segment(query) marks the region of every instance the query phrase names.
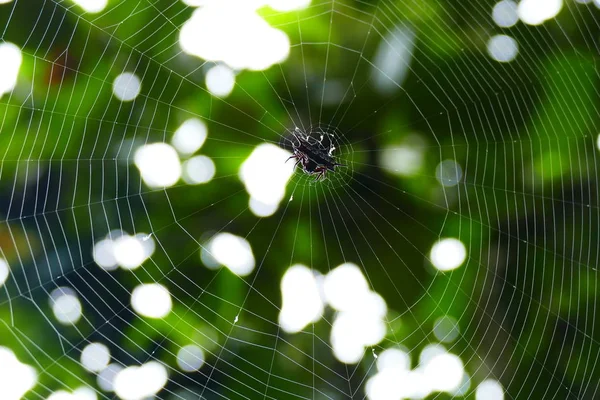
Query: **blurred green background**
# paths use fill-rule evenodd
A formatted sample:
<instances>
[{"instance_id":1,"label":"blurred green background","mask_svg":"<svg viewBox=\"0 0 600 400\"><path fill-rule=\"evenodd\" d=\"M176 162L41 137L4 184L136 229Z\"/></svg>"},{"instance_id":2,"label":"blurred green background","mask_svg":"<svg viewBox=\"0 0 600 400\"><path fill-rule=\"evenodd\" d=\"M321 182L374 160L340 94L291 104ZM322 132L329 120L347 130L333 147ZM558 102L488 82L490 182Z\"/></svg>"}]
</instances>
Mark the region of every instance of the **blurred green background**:
<instances>
[{"instance_id":1,"label":"blurred green background","mask_svg":"<svg viewBox=\"0 0 600 400\"><path fill-rule=\"evenodd\" d=\"M596 398L599 380L597 318L599 238L597 137L598 110L598 47L600 10L593 1L549 0L440 2L435 0L198 2L190 4L175 0L65 1L13 0L0 5L0 41L19 47L21 60L0 51L0 208L0 248L6 277L0 287L0 345L35 370L35 381L0 363L0 398L60 398L85 386L74 398L315 398L450 398L497 399L498 387L506 398ZM356 263L369 288L386 302L383 338L364 346L364 355L354 362L342 362L332 343L334 328L343 311L332 307L320 282L342 263ZM298 168L286 182L292 165L276 147L290 151L290 132L295 129L336 134L334 155L347 164L319 183ZM300 305L321 304L323 314L296 334L281 328L282 276L296 263L315 271L317 295L295 281ZM190 118L201 122L207 138L188 155L174 144L174 134ZM110 369L91 371L82 358L83 348L99 341L110 351ZM250 203L249 179L264 193L286 187L263 217ZM168 290L169 311L160 313L162 289L140 300L146 312L132 305L132 292L141 285L154 283ZM211 181L192 183L190 157L209 156L216 171ZM116 79L124 72L135 74L141 86L130 101L118 97ZM109 371L157 361L157 375L122 375L119 389ZM202 351L202 364L187 371L181 364L181 347L192 344ZM389 348L410 359L407 368L386 369L381 356ZM251 247L252 271L245 275L217 265L244 261L246 244ZM237 236L219 259L213 239L224 232ZM336 328L349 341L361 334L362 320ZM154 143L169 143L142 161L140 150ZM426 350L449 356L427 368ZM60 296L73 319L61 322L57 306ZM144 176L145 169L170 181L152 185ZM445 238L459 239L444 250L435 254L435 244ZM259 166L240 179L243 164L251 159ZM252 159L253 150L266 144L270 150ZM138 238L113 249L119 237ZM169 378L152 390L165 371ZM118 257L135 260L128 268ZM340 290L355 290L341 280ZM221 94L210 83L226 87Z\"/></svg>"}]
</instances>

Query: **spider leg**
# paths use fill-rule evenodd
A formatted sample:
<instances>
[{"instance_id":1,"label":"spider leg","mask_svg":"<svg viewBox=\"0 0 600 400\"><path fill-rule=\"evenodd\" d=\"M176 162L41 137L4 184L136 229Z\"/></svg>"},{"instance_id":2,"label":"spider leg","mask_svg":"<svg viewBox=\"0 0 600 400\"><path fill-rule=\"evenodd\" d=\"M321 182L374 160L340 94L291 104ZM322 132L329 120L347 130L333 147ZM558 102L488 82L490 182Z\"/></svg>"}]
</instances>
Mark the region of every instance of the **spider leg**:
<instances>
[{"instance_id":1,"label":"spider leg","mask_svg":"<svg viewBox=\"0 0 600 400\"><path fill-rule=\"evenodd\" d=\"M284 162L286 163L291 159L298 159L299 157L295 154L291 156Z\"/></svg>"},{"instance_id":2,"label":"spider leg","mask_svg":"<svg viewBox=\"0 0 600 400\"><path fill-rule=\"evenodd\" d=\"M326 167L322 166L318 166L320 167L315 168L315 181L321 181L325 179L326 169Z\"/></svg>"}]
</instances>

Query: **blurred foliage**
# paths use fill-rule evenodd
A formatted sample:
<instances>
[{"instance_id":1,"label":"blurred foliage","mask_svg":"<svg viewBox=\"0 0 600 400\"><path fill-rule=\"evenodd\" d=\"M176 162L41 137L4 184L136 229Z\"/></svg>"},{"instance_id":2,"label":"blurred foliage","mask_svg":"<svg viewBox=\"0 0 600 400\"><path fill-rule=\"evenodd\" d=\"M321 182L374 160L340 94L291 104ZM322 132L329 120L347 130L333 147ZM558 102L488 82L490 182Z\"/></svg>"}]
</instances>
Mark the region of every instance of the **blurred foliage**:
<instances>
[{"instance_id":1,"label":"blurred foliage","mask_svg":"<svg viewBox=\"0 0 600 400\"><path fill-rule=\"evenodd\" d=\"M345 261L357 262L390 309L388 335L375 351L400 344L410 351L414 367L420 350L431 341L435 318L449 314L459 320L461 334L450 350L462 357L474 385L491 375L507 388L507 398L594 398L598 383L598 320L595 316L598 296L598 200L596 146L598 115L597 62L600 9L566 0L558 17L539 26L495 27L490 15L494 1L440 2L432 0L316 1L306 10L281 14L265 7L259 14L289 36L292 47L288 60L265 71L239 71L233 93L223 100L212 96L205 90L204 75L209 65L179 51L179 28L194 10L178 1L110 1L106 12L86 15L69 1L14 1L0 6L1 39L21 46L24 56L16 90L0 99L1 203L0 249L12 268L0 301L0 344L11 347L21 360L44 370L35 392L43 397L51 391L96 380L78 364L80 349L90 340L111 343L114 359L127 365L157 358L175 369L174 352L191 340L207 349L207 371L190 376L174 373L168 388L175 391L181 385L200 391L218 354L221 360L208 386L227 397L255 396L264 392L270 369L288 380L272 377L266 394L279 398L285 391L313 397L313 386L335 399L343 397L331 387L364 391L365 377L375 373L369 353L357 367L347 367L335 360L328 345L332 310L326 312L325 319L293 336L277 329L280 278L291 263L302 263L324 273ZM247 209L248 197L237 175L241 163L260 142L278 142L288 128L322 123L337 128L349 145L342 157L351 160L352 179L341 185L312 183L296 174L278 213L260 220ZM168 141L181 122L194 115L208 122L209 138L200 151L214 159L218 175L210 184L195 186L180 183L164 190L146 188L132 162L135 149L144 143ZM112 229L152 233L160 246L139 270L105 272L93 263L91 246ZM388 97L372 88L373 56L388 32L398 25L416 30L416 45L406 80ZM202 265L198 242L221 230L248 237L258 262L256 271L242 280L226 270L215 272ZM165 283L176 300L172 313L164 320L143 320L129 309L130 292L139 282ZM416 132L423 140L424 166L416 177L397 177L379 166L378 154ZM433 243L442 236L459 237L468 248L468 262L452 273L437 273L426 259ZM53 318L47 295L58 286L72 286L81 297L86 318L74 327L60 326ZM498 33L511 34L519 44L519 56L509 64L494 62L485 51L488 38ZM142 92L135 102L121 103L111 93L113 79L126 69L142 77ZM461 184L443 189L434 176L438 162L455 158L464 170Z\"/></svg>"}]
</instances>

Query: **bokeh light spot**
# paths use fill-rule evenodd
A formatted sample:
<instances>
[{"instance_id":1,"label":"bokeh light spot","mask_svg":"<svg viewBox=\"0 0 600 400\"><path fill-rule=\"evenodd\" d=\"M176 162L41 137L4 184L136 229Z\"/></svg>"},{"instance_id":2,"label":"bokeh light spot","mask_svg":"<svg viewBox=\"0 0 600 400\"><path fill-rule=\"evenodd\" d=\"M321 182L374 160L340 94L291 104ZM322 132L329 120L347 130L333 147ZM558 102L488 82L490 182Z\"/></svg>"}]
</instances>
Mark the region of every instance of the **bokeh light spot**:
<instances>
[{"instance_id":1,"label":"bokeh light spot","mask_svg":"<svg viewBox=\"0 0 600 400\"><path fill-rule=\"evenodd\" d=\"M206 124L202 121L196 118L191 118L182 123L182 124L173 135L171 142L173 146L180 154L185 155L192 154L199 150L206 140L208 130Z\"/></svg>"},{"instance_id":2,"label":"bokeh light spot","mask_svg":"<svg viewBox=\"0 0 600 400\"><path fill-rule=\"evenodd\" d=\"M55 318L61 323L65 325L73 325L78 322L82 315L82 306L80 301L76 294L72 289L64 287L59 287L50 294L50 301Z\"/></svg>"},{"instance_id":3,"label":"bokeh light spot","mask_svg":"<svg viewBox=\"0 0 600 400\"><path fill-rule=\"evenodd\" d=\"M199 155L186 160L183 164L183 174L182 176L184 181L189 184L199 184L206 183L212 180L216 172L216 168L214 163L211 158L203 155Z\"/></svg>"},{"instance_id":4,"label":"bokeh light spot","mask_svg":"<svg viewBox=\"0 0 600 400\"><path fill-rule=\"evenodd\" d=\"M91 372L99 372L107 367L110 361L110 352L107 346L101 343L90 343L82 350L80 361L84 368Z\"/></svg>"},{"instance_id":5,"label":"bokeh light spot","mask_svg":"<svg viewBox=\"0 0 600 400\"><path fill-rule=\"evenodd\" d=\"M133 309L139 314L151 318L162 318L168 315L172 307L172 302L170 293L167 288L162 285L157 283L151 284L143 284L139 285L132 291L131 302Z\"/></svg>"},{"instance_id":6,"label":"bokeh light spot","mask_svg":"<svg viewBox=\"0 0 600 400\"><path fill-rule=\"evenodd\" d=\"M4 259L0 258L0 287L2 287L7 280L9 275L10 270L8 264Z\"/></svg>"},{"instance_id":7,"label":"bokeh light spot","mask_svg":"<svg viewBox=\"0 0 600 400\"><path fill-rule=\"evenodd\" d=\"M0 43L0 61L0 96L13 90L17 82L18 73L22 63L22 56L20 48L11 42Z\"/></svg>"},{"instance_id":8,"label":"bokeh light spot","mask_svg":"<svg viewBox=\"0 0 600 400\"><path fill-rule=\"evenodd\" d=\"M515 59L518 53L518 45L515 39L509 36L505 35L495 35L488 41L487 48L488 54L495 60L501 62L509 62Z\"/></svg>"},{"instance_id":9,"label":"bokeh light spot","mask_svg":"<svg viewBox=\"0 0 600 400\"><path fill-rule=\"evenodd\" d=\"M37 375L36 370L32 367L19 361L12 350L6 347L0 347L0 398L8 400L18 400L22 398L25 393L33 388L37 381Z\"/></svg>"},{"instance_id":10,"label":"bokeh light spot","mask_svg":"<svg viewBox=\"0 0 600 400\"><path fill-rule=\"evenodd\" d=\"M192 372L197 370L201 368L205 360L205 356L203 350L199 346L192 344L181 347L177 354L177 364L181 370L188 372Z\"/></svg>"},{"instance_id":11,"label":"bokeh light spot","mask_svg":"<svg viewBox=\"0 0 600 400\"><path fill-rule=\"evenodd\" d=\"M283 330L289 333L293 333L298 332L305 328L309 323L317 322L321 317L323 313L324 305L320 295L317 279L315 275L307 266L297 264L288 268L281 280L282 306L279 316L279 323Z\"/></svg>"},{"instance_id":12,"label":"bokeh light spot","mask_svg":"<svg viewBox=\"0 0 600 400\"><path fill-rule=\"evenodd\" d=\"M253 271L255 265L255 261L250 244L246 239L229 233L220 233L213 238L210 242L210 253L217 262L225 266L238 276L245 276L249 274Z\"/></svg>"},{"instance_id":13,"label":"bokeh light spot","mask_svg":"<svg viewBox=\"0 0 600 400\"><path fill-rule=\"evenodd\" d=\"M435 243L431 250L430 259L435 268L441 271L449 271L458 268L465 261L467 254L465 246L460 240L453 238L445 238Z\"/></svg>"},{"instance_id":14,"label":"bokeh light spot","mask_svg":"<svg viewBox=\"0 0 600 400\"><path fill-rule=\"evenodd\" d=\"M538 25L557 16L563 5L563 0L521 0L517 7L518 15L522 22L529 25Z\"/></svg>"},{"instance_id":15,"label":"bokeh light spot","mask_svg":"<svg viewBox=\"0 0 600 400\"><path fill-rule=\"evenodd\" d=\"M164 143L154 143L141 146L136 151L134 157L135 164L138 168L145 183L150 187L156 188L173 186L181 176L182 170L180 161L177 153L173 147Z\"/></svg>"},{"instance_id":16,"label":"bokeh light spot","mask_svg":"<svg viewBox=\"0 0 600 400\"><path fill-rule=\"evenodd\" d=\"M206 75L206 85L208 90L214 95L218 97L226 97L231 93L235 85L235 74L230 68L224 65L216 65L209 69Z\"/></svg>"},{"instance_id":17,"label":"bokeh light spot","mask_svg":"<svg viewBox=\"0 0 600 400\"><path fill-rule=\"evenodd\" d=\"M139 94L141 90L141 82L139 78L134 73L125 72L116 77L113 83L113 93L120 101L126 102L134 100Z\"/></svg>"},{"instance_id":18,"label":"bokeh light spot","mask_svg":"<svg viewBox=\"0 0 600 400\"><path fill-rule=\"evenodd\" d=\"M476 393L476 400L504 400L504 391L502 387L498 381L492 379L488 379L483 381L477 386Z\"/></svg>"},{"instance_id":19,"label":"bokeh light spot","mask_svg":"<svg viewBox=\"0 0 600 400\"><path fill-rule=\"evenodd\" d=\"M495 23L500 27L507 28L515 25L519 21L519 16L517 11L518 5L514 1L510 0L501 0L493 6L492 17Z\"/></svg>"}]
</instances>

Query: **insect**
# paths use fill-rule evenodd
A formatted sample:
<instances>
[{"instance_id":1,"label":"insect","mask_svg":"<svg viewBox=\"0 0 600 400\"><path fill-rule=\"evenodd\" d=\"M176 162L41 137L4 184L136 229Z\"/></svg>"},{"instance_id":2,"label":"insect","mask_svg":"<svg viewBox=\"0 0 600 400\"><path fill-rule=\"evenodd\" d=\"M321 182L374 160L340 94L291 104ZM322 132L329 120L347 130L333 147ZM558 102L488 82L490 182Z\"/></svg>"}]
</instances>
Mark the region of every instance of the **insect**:
<instances>
[{"instance_id":1,"label":"insect","mask_svg":"<svg viewBox=\"0 0 600 400\"><path fill-rule=\"evenodd\" d=\"M296 128L292 135L294 139L292 142L292 146L294 154L285 162L295 158L296 162L294 166L301 165L304 172L310 175L314 175L316 181L325 179L327 171L335 172L335 167L344 165L337 162L332 154L335 149L336 149L331 140L326 134L321 134L320 140L308 135ZM328 145L324 143L325 139L330 143Z\"/></svg>"}]
</instances>

